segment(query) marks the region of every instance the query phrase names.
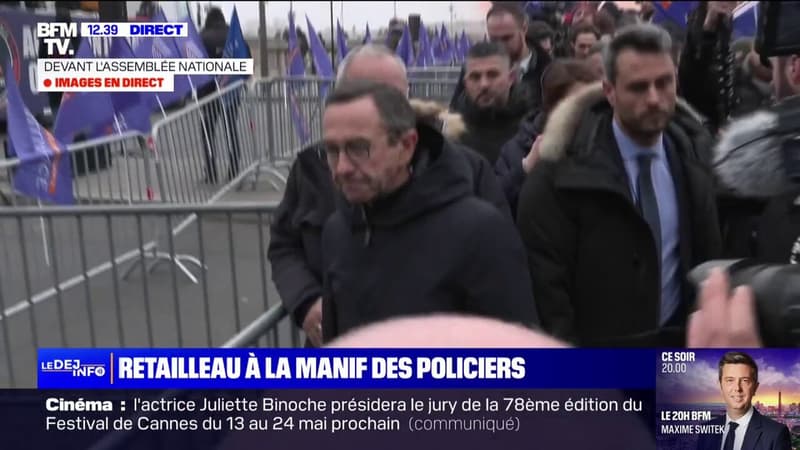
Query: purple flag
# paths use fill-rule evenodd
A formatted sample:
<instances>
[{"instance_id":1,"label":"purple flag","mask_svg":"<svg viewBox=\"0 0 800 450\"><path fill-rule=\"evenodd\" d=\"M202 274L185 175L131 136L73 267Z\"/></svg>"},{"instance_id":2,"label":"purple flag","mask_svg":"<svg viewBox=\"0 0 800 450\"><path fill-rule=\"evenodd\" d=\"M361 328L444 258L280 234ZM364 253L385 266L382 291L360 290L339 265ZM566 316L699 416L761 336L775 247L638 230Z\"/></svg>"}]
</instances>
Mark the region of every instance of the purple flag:
<instances>
[{"instance_id":1,"label":"purple flag","mask_svg":"<svg viewBox=\"0 0 800 450\"><path fill-rule=\"evenodd\" d=\"M411 67L414 63L414 56L413 45L411 41L411 36L409 28L405 23L402 35L396 50L396 54L401 58L407 67Z\"/></svg>"},{"instance_id":2,"label":"purple flag","mask_svg":"<svg viewBox=\"0 0 800 450\"><path fill-rule=\"evenodd\" d=\"M447 64L451 63L455 55L454 54L455 47L449 36L448 32L444 24L442 24L440 36L441 56L443 62Z\"/></svg>"},{"instance_id":3,"label":"purple flag","mask_svg":"<svg viewBox=\"0 0 800 450\"><path fill-rule=\"evenodd\" d=\"M348 52L347 44L347 40L338 20L337 21L337 32L336 36L337 44L337 64L341 62L346 56Z\"/></svg>"},{"instance_id":4,"label":"purple flag","mask_svg":"<svg viewBox=\"0 0 800 450\"><path fill-rule=\"evenodd\" d=\"M685 29L687 25L688 14L697 7L697 1L677 1L661 2L657 1L652 3L655 9L653 17L653 23L660 24L666 22L672 22Z\"/></svg>"},{"instance_id":5,"label":"purple flag","mask_svg":"<svg viewBox=\"0 0 800 450\"><path fill-rule=\"evenodd\" d=\"M454 56L453 45L449 38L445 25L442 23L441 31L435 39L435 44L433 50L437 65L449 65L452 63Z\"/></svg>"},{"instance_id":6,"label":"purple flag","mask_svg":"<svg viewBox=\"0 0 800 450\"><path fill-rule=\"evenodd\" d=\"M178 50L180 57L192 59L204 59L208 58L205 48L190 16L187 16L179 21L186 23L188 31L188 37L181 37L171 38L174 42ZM213 81L214 77L211 75L193 75L188 76L191 86L196 90Z\"/></svg>"},{"instance_id":7,"label":"purple flag","mask_svg":"<svg viewBox=\"0 0 800 450\"><path fill-rule=\"evenodd\" d=\"M733 28L734 38L755 36L757 30L758 14L758 1L748 1L742 3L737 6L733 13Z\"/></svg>"},{"instance_id":8,"label":"purple flag","mask_svg":"<svg viewBox=\"0 0 800 450\"><path fill-rule=\"evenodd\" d=\"M287 64L289 77L301 77L305 76L305 68L302 53L298 44L293 12L290 10L289 17L288 45ZM289 81L288 93L290 110L297 135L303 145L309 142L311 137L309 127L302 113L295 91L294 83Z\"/></svg>"},{"instance_id":9,"label":"purple flag","mask_svg":"<svg viewBox=\"0 0 800 450\"><path fill-rule=\"evenodd\" d=\"M174 38L154 37L149 36L139 39L133 52L136 58L159 58L164 59L181 58L181 56ZM154 109L158 108L158 101L163 106L167 106L183 99L186 95L191 93L191 85L186 75L174 75L174 88L173 92L155 92L145 96L151 103L150 107ZM159 7L157 13L152 17L152 22L169 22L165 17L162 9Z\"/></svg>"},{"instance_id":10,"label":"purple flag","mask_svg":"<svg viewBox=\"0 0 800 450\"><path fill-rule=\"evenodd\" d=\"M318 76L323 77L331 77L333 74L333 70L330 58L316 31L306 15L309 44L313 62Z\"/></svg>"},{"instance_id":11,"label":"purple flag","mask_svg":"<svg viewBox=\"0 0 800 450\"><path fill-rule=\"evenodd\" d=\"M72 144L76 135L82 132L86 132L88 136L95 136L95 129L112 121L115 113L109 92L64 92L56 116L53 132L59 141ZM94 58L94 53L89 39L84 37L75 56L77 58Z\"/></svg>"},{"instance_id":12,"label":"purple flag","mask_svg":"<svg viewBox=\"0 0 800 450\"><path fill-rule=\"evenodd\" d=\"M71 162L64 145L60 142L46 129L39 124L25 105L10 65L4 67L7 106L8 136L11 155L20 159L20 164L16 169L14 175L14 189L24 194L43 201L61 204L74 204L74 194L72 188L72 173Z\"/></svg>"},{"instance_id":13,"label":"purple flag","mask_svg":"<svg viewBox=\"0 0 800 450\"><path fill-rule=\"evenodd\" d=\"M472 45L466 33L462 29L460 40L460 44L459 48L461 53L461 59L462 61L466 60L469 51Z\"/></svg>"},{"instance_id":14,"label":"purple flag","mask_svg":"<svg viewBox=\"0 0 800 450\"><path fill-rule=\"evenodd\" d=\"M416 59L416 67L427 67L434 66L435 62L432 48L429 41L428 30L420 20L419 43L419 50Z\"/></svg>"},{"instance_id":15,"label":"purple flag","mask_svg":"<svg viewBox=\"0 0 800 450\"><path fill-rule=\"evenodd\" d=\"M148 92L111 92L110 97L116 113L116 122L112 123L119 132L123 132L127 130L136 130L145 133L149 133L151 129L150 115L152 103ZM109 53L109 58L136 58L126 38L118 37L113 37L111 47Z\"/></svg>"},{"instance_id":16,"label":"purple flag","mask_svg":"<svg viewBox=\"0 0 800 450\"><path fill-rule=\"evenodd\" d=\"M365 36L361 45L369 43L373 40L372 39L368 23L366 25L366 29Z\"/></svg>"}]
</instances>

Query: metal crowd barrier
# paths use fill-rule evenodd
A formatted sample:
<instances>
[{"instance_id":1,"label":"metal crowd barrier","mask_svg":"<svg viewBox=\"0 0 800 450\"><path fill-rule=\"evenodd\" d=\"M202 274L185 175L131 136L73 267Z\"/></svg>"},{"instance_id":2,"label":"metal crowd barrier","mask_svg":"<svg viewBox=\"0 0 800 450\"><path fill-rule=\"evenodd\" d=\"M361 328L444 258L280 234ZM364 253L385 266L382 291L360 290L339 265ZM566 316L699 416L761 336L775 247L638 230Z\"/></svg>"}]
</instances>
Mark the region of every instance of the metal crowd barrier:
<instances>
[{"instance_id":1,"label":"metal crowd barrier","mask_svg":"<svg viewBox=\"0 0 800 450\"><path fill-rule=\"evenodd\" d=\"M67 146L67 151L71 164L74 196L77 203L88 204L107 204L111 203L124 204L144 203L151 201L154 186L153 174L154 170L153 162L145 145L146 140L143 134L138 132L125 132L120 134L107 136ZM3 187L4 203L13 206L31 203L13 192L14 180L14 173L23 163L17 158L0 160L0 183Z\"/></svg>"},{"instance_id":2,"label":"metal crowd barrier","mask_svg":"<svg viewBox=\"0 0 800 450\"><path fill-rule=\"evenodd\" d=\"M243 173L251 172L258 166L261 145L254 131L255 126L248 103L248 84L240 80L160 120L152 128L152 143L158 179L158 188L155 196L157 201L174 204L209 203L219 199L221 188L232 183Z\"/></svg>"},{"instance_id":3,"label":"metal crowd barrier","mask_svg":"<svg viewBox=\"0 0 800 450\"><path fill-rule=\"evenodd\" d=\"M278 297L271 280L270 269L266 255L269 236L268 226L277 204L205 205L185 205L26 207L0 209L0 313L0 387L35 387L37 347L139 347L300 346L299 335L289 321L280 321L286 316L282 308L271 305ZM176 265L150 272L143 257L158 247L174 258L181 252L197 253L204 274L196 284L183 280ZM198 219L175 234L176 223L188 215ZM148 240L146 230L157 230L160 241ZM122 275L131 265L134 270L129 278L123 280ZM255 316L259 319L245 327Z\"/></svg>"},{"instance_id":4,"label":"metal crowd barrier","mask_svg":"<svg viewBox=\"0 0 800 450\"><path fill-rule=\"evenodd\" d=\"M462 68L460 66L446 66L426 67L422 68L416 67L407 69L409 79L421 79L444 80L448 80L457 82L460 76Z\"/></svg>"},{"instance_id":5,"label":"metal crowd barrier","mask_svg":"<svg viewBox=\"0 0 800 450\"><path fill-rule=\"evenodd\" d=\"M266 159L272 169L284 169L290 166L296 155L305 145L301 139L297 127L302 127L310 142L319 141L322 136L322 119L325 97L333 85L333 79L314 77L256 79L253 83L252 94L250 98L253 115L256 124L254 128L257 141L262 143L267 151ZM278 177L282 177L280 171L273 171Z\"/></svg>"},{"instance_id":6,"label":"metal crowd barrier","mask_svg":"<svg viewBox=\"0 0 800 450\"><path fill-rule=\"evenodd\" d=\"M409 95L412 98L417 98L435 101L441 104L446 108L449 105L457 84L457 80L453 79L409 79L409 86L410 90Z\"/></svg>"}]
</instances>

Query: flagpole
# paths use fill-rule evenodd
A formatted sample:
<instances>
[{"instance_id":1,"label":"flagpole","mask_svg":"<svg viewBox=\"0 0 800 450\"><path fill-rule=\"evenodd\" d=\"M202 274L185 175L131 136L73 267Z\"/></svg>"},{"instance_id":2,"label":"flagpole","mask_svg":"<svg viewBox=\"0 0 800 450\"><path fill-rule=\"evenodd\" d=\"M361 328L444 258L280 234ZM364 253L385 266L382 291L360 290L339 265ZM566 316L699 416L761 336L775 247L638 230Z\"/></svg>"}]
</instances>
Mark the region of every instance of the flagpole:
<instances>
[{"instance_id":1,"label":"flagpole","mask_svg":"<svg viewBox=\"0 0 800 450\"><path fill-rule=\"evenodd\" d=\"M44 217L40 215L40 224L42 236L43 249L45 262L48 268L50 266L50 261L48 247L48 243L47 234L45 228ZM40 210L42 207L41 200L37 198L37 205Z\"/></svg>"},{"instance_id":2,"label":"flagpole","mask_svg":"<svg viewBox=\"0 0 800 450\"><path fill-rule=\"evenodd\" d=\"M334 46L335 33L334 26L334 10L333 1L329 1L330 17L330 28L331 26L330 34L330 52L332 65L335 70L336 57L335 59Z\"/></svg>"}]
</instances>

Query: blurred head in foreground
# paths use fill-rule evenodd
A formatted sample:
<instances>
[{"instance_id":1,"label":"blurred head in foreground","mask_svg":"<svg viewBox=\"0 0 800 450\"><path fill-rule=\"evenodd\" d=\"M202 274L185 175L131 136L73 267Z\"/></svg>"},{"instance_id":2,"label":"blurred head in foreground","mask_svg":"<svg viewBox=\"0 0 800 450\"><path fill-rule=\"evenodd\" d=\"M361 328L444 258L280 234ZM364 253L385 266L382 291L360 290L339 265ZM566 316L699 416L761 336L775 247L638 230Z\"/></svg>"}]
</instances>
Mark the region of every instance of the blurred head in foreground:
<instances>
[{"instance_id":1,"label":"blurred head in foreground","mask_svg":"<svg viewBox=\"0 0 800 450\"><path fill-rule=\"evenodd\" d=\"M369 325L355 330L332 341L327 347L334 348L442 348L453 347L476 348L567 348L566 344L539 332L534 331L519 325L506 323L498 320L474 316L467 316L451 314L435 314L423 316L393 319Z\"/></svg>"}]
</instances>

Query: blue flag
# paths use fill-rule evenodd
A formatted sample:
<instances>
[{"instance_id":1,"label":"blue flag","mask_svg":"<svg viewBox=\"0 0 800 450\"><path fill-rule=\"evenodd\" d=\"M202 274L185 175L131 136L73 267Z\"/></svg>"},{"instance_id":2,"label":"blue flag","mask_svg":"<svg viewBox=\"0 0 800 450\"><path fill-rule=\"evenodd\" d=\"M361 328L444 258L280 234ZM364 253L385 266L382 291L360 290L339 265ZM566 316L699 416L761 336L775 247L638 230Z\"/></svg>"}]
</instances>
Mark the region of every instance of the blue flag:
<instances>
[{"instance_id":1,"label":"blue flag","mask_svg":"<svg viewBox=\"0 0 800 450\"><path fill-rule=\"evenodd\" d=\"M174 38L146 36L138 40L133 51L136 58L157 58L164 59L181 58L181 56ZM148 95L143 95L150 104L150 108L154 110L159 108L159 102L165 107L170 105L183 99L186 95L191 93L191 85L186 75L174 75L174 88L172 92L153 92ZM152 19L153 22L168 22L164 15L160 7Z\"/></svg>"},{"instance_id":2,"label":"blue flag","mask_svg":"<svg viewBox=\"0 0 800 450\"><path fill-rule=\"evenodd\" d=\"M666 22L673 22L685 30L689 13L697 7L698 1L652 1L654 8L653 23L658 24Z\"/></svg>"},{"instance_id":3,"label":"blue flag","mask_svg":"<svg viewBox=\"0 0 800 450\"><path fill-rule=\"evenodd\" d=\"M290 10L289 18L287 65L289 77L300 77L305 76L305 66L302 53L298 43L294 19L294 14ZM310 141L311 136L309 127L302 113L297 97L294 84L290 80L288 89L289 105L295 130L303 146Z\"/></svg>"},{"instance_id":4,"label":"blue flag","mask_svg":"<svg viewBox=\"0 0 800 450\"><path fill-rule=\"evenodd\" d=\"M97 136L97 129L113 120L115 114L110 94L106 92L64 92L56 115L53 132L57 140L67 143L72 143L76 135L83 132L90 138ZM74 58L94 58L94 53L89 39L84 36Z\"/></svg>"},{"instance_id":5,"label":"blue flag","mask_svg":"<svg viewBox=\"0 0 800 450\"><path fill-rule=\"evenodd\" d=\"M462 29L462 32L460 40L460 44L459 48L461 52L461 59L462 61L466 60L469 51L472 45L466 33Z\"/></svg>"},{"instance_id":6,"label":"blue flag","mask_svg":"<svg viewBox=\"0 0 800 450\"><path fill-rule=\"evenodd\" d=\"M402 35L396 50L396 54L401 58L407 67L411 67L414 62L414 56L413 45L411 39L411 34L409 28L405 23Z\"/></svg>"},{"instance_id":7,"label":"blue flag","mask_svg":"<svg viewBox=\"0 0 800 450\"><path fill-rule=\"evenodd\" d=\"M225 46L223 52L223 58L249 58L251 57L249 48L243 36L237 11L235 5L233 11ZM248 78L244 75L223 75L220 80L220 86L225 86L239 80Z\"/></svg>"},{"instance_id":8,"label":"blue flag","mask_svg":"<svg viewBox=\"0 0 800 450\"><path fill-rule=\"evenodd\" d=\"M373 40L372 39L368 23L366 25L366 29L365 36L361 45L369 43Z\"/></svg>"},{"instance_id":9,"label":"blue flag","mask_svg":"<svg viewBox=\"0 0 800 450\"><path fill-rule=\"evenodd\" d=\"M112 124L118 132L123 132L129 130L134 130L149 134L151 128L150 115L151 111L152 101L151 93L145 92L111 92L110 95L113 106L116 113L116 121ZM136 58L126 38L120 37L114 37L109 52L109 58Z\"/></svg>"},{"instance_id":10,"label":"blue flag","mask_svg":"<svg viewBox=\"0 0 800 450\"><path fill-rule=\"evenodd\" d=\"M734 38L747 37L751 37L755 36L757 30L758 8L758 1L747 1L737 6L733 14L733 32Z\"/></svg>"},{"instance_id":11,"label":"blue flag","mask_svg":"<svg viewBox=\"0 0 800 450\"><path fill-rule=\"evenodd\" d=\"M192 59L204 59L208 58L206 50L190 16L187 16L179 21L186 23L188 32L188 37L181 37L171 38L178 49L180 57ZM188 77L192 86L196 90L215 80L213 75L192 75Z\"/></svg>"},{"instance_id":12,"label":"blue flag","mask_svg":"<svg viewBox=\"0 0 800 450\"><path fill-rule=\"evenodd\" d=\"M430 44L427 28L420 21L419 42L419 49L416 59L416 67L430 67L435 65L435 62L433 53L433 49Z\"/></svg>"},{"instance_id":13,"label":"blue flag","mask_svg":"<svg viewBox=\"0 0 800 450\"><path fill-rule=\"evenodd\" d=\"M446 28L444 24L442 24L441 31L439 35L439 42L437 48L434 48L434 53L438 64L450 65L455 57L454 52L454 45L450 39Z\"/></svg>"},{"instance_id":14,"label":"blue flag","mask_svg":"<svg viewBox=\"0 0 800 450\"><path fill-rule=\"evenodd\" d=\"M59 204L74 204L74 195L72 187L72 173L71 162L64 145L60 142L46 129L39 124L23 101L11 65L7 64L3 69L7 99L7 108L8 136L11 155L20 159L20 164L16 169L14 175L14 190L39 200Z\"/></svg>"},{"instance_id":15,"label":"blue flag","mask_svg":"<svg viewBox=\"0 0 800 450\"><path fill-rule=\"evenodd\" d=\"M327 78L333 78L334 74L331 61L313 26L306 15L309 44L312 58L318 77ZM319 94L320 98L326 98L330 83L326 82L321 84Z\"/></svg>"},{"instance_id":16,"label":"blue flag","mask_svg":"<svg viewBox=\"0 0 800 450\"><path fill-rule=\"evenodd\" d=\"M338 20L337 21L337 32L336 36L337 44L337 63L341 63L341 62L346 56L348 52L347 44L347 40Z\"/></svg>"}]
</instances>

